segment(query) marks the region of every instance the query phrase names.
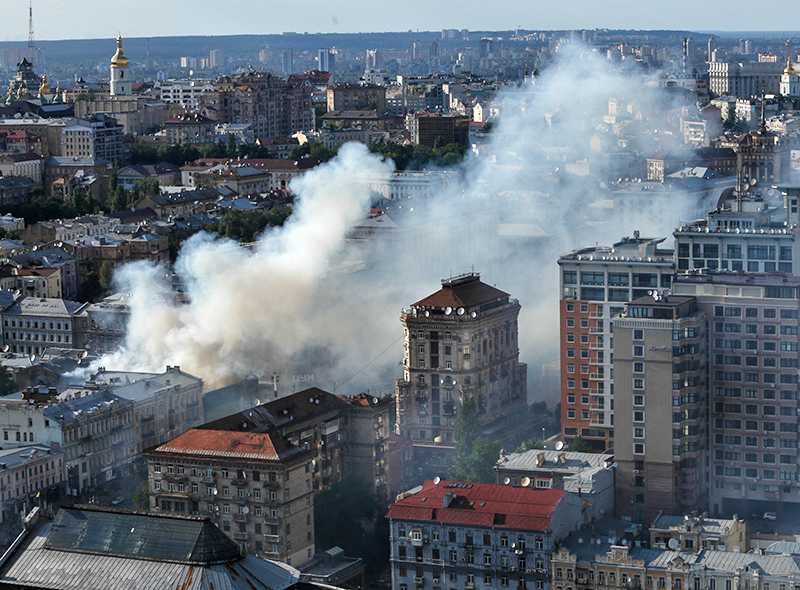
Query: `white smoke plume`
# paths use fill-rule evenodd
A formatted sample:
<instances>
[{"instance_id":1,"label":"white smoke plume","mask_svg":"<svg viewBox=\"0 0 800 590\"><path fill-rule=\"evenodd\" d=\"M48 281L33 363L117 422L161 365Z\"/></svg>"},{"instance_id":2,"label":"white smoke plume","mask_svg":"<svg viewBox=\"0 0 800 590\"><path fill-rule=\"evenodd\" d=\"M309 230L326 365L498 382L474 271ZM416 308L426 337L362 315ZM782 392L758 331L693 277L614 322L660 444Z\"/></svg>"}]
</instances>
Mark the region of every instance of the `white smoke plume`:
<instances>
[{"instance_id":1,"label":"white smoke plume","mask_svg":"<svg viewBox=\"0 0 800 590\"><path fill-rule=\"evenodd\" d=\"M643 127L664 124L663 115L675 110L658 90L645 88L642 80L618 76L583 47L574 46L533 85L502 92L502 116L481 158L469 157L449 191L425 202L404 202L388 212L402 229L385 243L374 240L361 248L345 242L348 229L365 216L371 198L360 177L388 177L392 169L355 143L344 146L336 159L315 169L291 184L298 197L294 212L284 228L267 232L252 252L202 234L186 242L175 268L185 284L188 304L175 306L158 298L152 289L158 269L140 264L128 266L117 275L119 288L132 292L132 314L125 347L98 363L106 367L157 370L171 364L204 378L211 385L222 385L249 374L316 373L316 386L331 389L369 366L346 390L372 389L389 390L393 379L402 376L396 362L402 357L402 330L398 319L401 309L438 289L440 279L474 269L488 282L520 299L523 311L520 320L521 358L531 364L530 375L535 375L542 364L557 359L557 255L575 247L610 242L639 229L668 236L678 219L652 219L650 226L632 225L646 220L619 219L592 205L606 197L600 187L617 173L618 157L589 149L592 135L607 135L602 120L612 96L634 101ZM586 159L591 174L580 176L564 173L565 164Z\"/></svg>"}]
</instances>

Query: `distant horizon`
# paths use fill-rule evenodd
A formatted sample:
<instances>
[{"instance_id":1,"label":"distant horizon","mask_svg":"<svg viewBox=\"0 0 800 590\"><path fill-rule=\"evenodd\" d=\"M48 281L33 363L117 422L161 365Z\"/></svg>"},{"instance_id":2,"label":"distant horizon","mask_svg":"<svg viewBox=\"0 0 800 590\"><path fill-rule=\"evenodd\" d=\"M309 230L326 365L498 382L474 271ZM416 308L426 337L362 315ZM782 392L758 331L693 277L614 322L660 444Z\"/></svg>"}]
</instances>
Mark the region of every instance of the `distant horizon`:
<instances>
[{"instance_id":1,"label":"distant horizon","mask_svg":"<svg viewBox=\"0 0 800 590\"><path fill-rule=\"evenodd\" d=\"M471 31L508 31L518 29L537 31L554 31L606 29L618 31L708 31L722 36L744 34L756 37L793 35L798 32L773 29L782 14L792 14L793 6L785 0L766 0L753 12L751 1L733 0L725 4L711 5L700 15L696 1L676 0L670 3L647 3L619 0L611 5L587 0L577 0L557 8L519 0L505 0L490 10L485 3L474 0L462 0L458 3L409 0L401 6L381 0L366 5L355 0L340 0L336 3L309 0L301 7L286 3L274 5L250 0L230 0L223 6L209 0L127 0L32 0L35 38L42 41L89 40L114 38L119 30L124 37L144 39L163 37L304 34L378 34L390 32L431 32L446 29L467 29ZM26 43L28 38L28 2L17 0L4 6L0 23L0 42Z\"/></svg>"},{"instance_id":2,"label":"distant horizon","mask_svg":"<svg viewBox=\"0 0 800 590\"><path fill-rule=\"evenodd\" d=\"M538 32L603 31L625 33L640 33L663 32L689 33L695 35L713 35L719 37L741 38L745 37L753 39L766 38L800 37L800 31L780 31L704 30L680 29L646 29L630 28L626 29L605 27L570 29L557 28L549 29L531 29L522 27L518 29L466 29L471 33L502 33L518 30ZM329 31L302 32L286 31L279 33L236 33L202 34L134 35L127 36L122 33L123 40L136 40L141 41L157 39L182 38L216 38L239 37L286 37L290 38L320 36L394 35L409 35L418 34L422 35L439 34L443 29L406 31L339 32ZM110 37L83 37L48 39L35 38L36 44L43 43L112 41L116 39L116 34ZM0 40L1 46L14 45L27 46L27 39Z\"/></svg>"}]
</instances>

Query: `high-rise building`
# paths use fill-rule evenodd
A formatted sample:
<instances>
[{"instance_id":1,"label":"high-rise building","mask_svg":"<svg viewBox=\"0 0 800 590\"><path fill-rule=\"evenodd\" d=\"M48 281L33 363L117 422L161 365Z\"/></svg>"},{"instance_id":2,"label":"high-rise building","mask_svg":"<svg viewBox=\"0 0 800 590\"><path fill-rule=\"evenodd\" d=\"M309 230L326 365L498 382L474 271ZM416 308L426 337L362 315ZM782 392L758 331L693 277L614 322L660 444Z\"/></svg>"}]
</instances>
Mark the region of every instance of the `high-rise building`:
<instances>
[{"instance_id":1,"label":"high-rise building","mask_svg":"<svg viewBox=\"0 0 800 590\"><path fill-rule=\"evenodd\" d=\"M440 475L448 469L454 456L454 425L463 401L470 397L476 400L480 422L486 434L495 439L511 440L527 431L527 366L518 360L518 316L521 305L507 293L481 282L479 273L468 273L443 280L439 291L413 304L400 318L404 329L404 376L396 382L397 406L397 433L413 440L418 473L424 477Z\"/></svg>"},{"instance_id":2,"label":"high-rise building","mask_svg":"<svg viewBox=\"0 0 800 590\"><path fill-rule=\"evenodd\" d=\"M676 296L696 298L698 310L707 317L709 350L704 371L708 376L709 473L714 485L709 485L709 508L713 514L746 514L785 503L800 503L800 482L798 478L798 370L800 363L798 339L800 307L800 278L777 273L692 272L677 275L673 287ZM619 448L615 448L615 456L619 458Z\"/></svg>"},{"instance_id":3,"label":"high-rise building","mask_svg":"<svg viewBox=\"0 0 800 590\"><path fill-rule=\"evenodd\" d=\"M708 468L707 427L708 407L706 365L706 315L699 309L695 297L667 296L656 290L653 294L638 298L626 305L624 312L613 319L613 352L615 419L614 457L616 464L616 516L650 524L658 514L686 514L707 506Z\"/></svg>"},{"instance_id":4,"label":"high-rise building","mask_svg":"<svg viewBox=\"0 0 800 590\"><path fill-rule=\"evenodd\" d=\"M111 60L110 73L110 92L111 96L131 96L130 63L122 48L122 39L119 35L117 38L117 51Z\"/></svg>"},{"instance_id":5,"label":"high-rise building","mask_svg":"<svg viewBox=\"0 0 800 590\"><path fill-rule=\"evenodd\" d=\"M788 224L771 220L777 210L758 196L748 196L740 199L732 198L723 201L717 211L710 213L706 219L680 225L674 230L677 272L682 272L693 269L724 270L756 272L769 272L778 271L794 275L798 270L794 262L800 259L800 251L797 238L798 232L797 196L792 197L787 194L785 199L789 212ZM794 214L791 208L794 198Z\"/></svg>"},{"instance_id":6,"label":"high-rise building","mask_svg":"<svg viewBox=\"0 0 800 590\"><path fill-rule=\"evenodd\" d=\"M412 47L412 57L413 61L420 61L424 59L423 45L420 40L414 40Z\"/></svg>"},{"instance_id":7,"label":"high-rise building","mask_svg":"<svg viewBox=\"0 0 800 590\"><path fill-rule=\"evenodd\" d=\"M288 76L294 73L294 67L293 50L289 48L285 48L281 50L282 70L283 76Z\"/></svg>"},{"instance_id":8,"label":"high-rise building","mask_svg":"<svg viewBox=\"0 0 800 590\"><path fill-rule=\"evenodd\" d=\"M333 72L334 64L334 54L326 48L321 48L318 52L318 70L325 72Z\"/></svg>"},{"instance_id":9,"label":"high-rise building","mask_svg":"<svg viewBox=\"0 0 800 590\"><path fill-rule=\"evenodd\" d=\"M606 450L614 447L614 390L612 376L612 355L611 318L622 311L625 303L648 294L650 290L670 287L674 264L672 250L658 248L665 238L642 238L636 231L633 238L626 237L612 246L600 246L578 249L563 255L559 258L560 276L561 420L563 441L568 442L578 437L597 450Z\"/></svg>"},{"instance_id":10,"label":"high-rise building","mask_svg":"<svg viewBox=\"0 0 800 590\"><path fill-rule=\"evenodd\" d=\"M713 35L708 39L707 50L707 61L710 62L715 60L715 51L717 47L716 39Z\"/></svg>"}]
</instances>

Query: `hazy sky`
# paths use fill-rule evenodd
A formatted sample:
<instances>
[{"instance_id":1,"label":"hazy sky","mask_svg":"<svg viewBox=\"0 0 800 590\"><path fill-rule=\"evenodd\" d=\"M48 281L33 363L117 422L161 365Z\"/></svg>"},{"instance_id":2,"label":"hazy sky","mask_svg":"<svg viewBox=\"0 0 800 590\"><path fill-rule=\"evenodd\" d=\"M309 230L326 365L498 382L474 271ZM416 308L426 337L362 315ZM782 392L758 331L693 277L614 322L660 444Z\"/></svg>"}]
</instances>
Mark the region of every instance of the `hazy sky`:
<instances>
[{"instance_id":1,"label":"hazy sky","mask_svg":"<svg viewBox=\"0 0 800 590\"><path fill-rule=\"evenodd\" d=\"M674 0L670 2L641 0L573 0L565 3L537 0L461 0L457 1L427 0L388 1L384 0L307 0L300 2L243 0L33 0L36 39L106 38L115 36L119 29L127 38L177 35L270 34L287 31L340 33L421 30L439 30L443 28L466 28L471 30L544 29L610 28L774 31L793 26L794 22L781 17L794 13L794 6L786 0L767 0L758 3L759 9L753 10L753 0ZM3 0L0 4L0 41L27 40L28 0Z\"/></svg>"}]
</instances>

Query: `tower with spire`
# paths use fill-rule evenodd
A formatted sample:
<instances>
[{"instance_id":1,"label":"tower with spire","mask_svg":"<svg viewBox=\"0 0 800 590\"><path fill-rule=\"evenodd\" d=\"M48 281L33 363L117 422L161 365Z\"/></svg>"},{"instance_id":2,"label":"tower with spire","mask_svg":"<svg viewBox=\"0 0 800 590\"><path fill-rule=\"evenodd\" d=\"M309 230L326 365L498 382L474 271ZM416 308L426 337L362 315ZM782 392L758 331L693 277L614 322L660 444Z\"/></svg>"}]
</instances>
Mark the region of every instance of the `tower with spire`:
<instances>
[{"instance_id":1,"label":"tower with spire","mask_svg":"<svg viewBox=\"0 0 800 590\"><path fill-rule=\"evenodd\" d=\"M787 60L787 65L780 79L780 84L779 91L781 95L795 98L800 97L800 76L795 72L790 56Z\"/></svg>"},{"instance_id":2,"label":"tower with spire","mask_svg":"<svg viewBox=\"0 0 800 590\"><path fill-rule=\"evenodd\" d=\"M111 96L131 96L130 64L129 60L123 51L121 34L117 36L117 51L111 60L110 73L110 92Z\"/></svg>"}]
</instances>

